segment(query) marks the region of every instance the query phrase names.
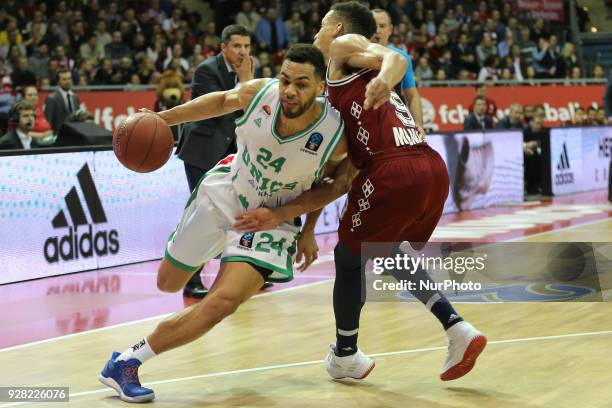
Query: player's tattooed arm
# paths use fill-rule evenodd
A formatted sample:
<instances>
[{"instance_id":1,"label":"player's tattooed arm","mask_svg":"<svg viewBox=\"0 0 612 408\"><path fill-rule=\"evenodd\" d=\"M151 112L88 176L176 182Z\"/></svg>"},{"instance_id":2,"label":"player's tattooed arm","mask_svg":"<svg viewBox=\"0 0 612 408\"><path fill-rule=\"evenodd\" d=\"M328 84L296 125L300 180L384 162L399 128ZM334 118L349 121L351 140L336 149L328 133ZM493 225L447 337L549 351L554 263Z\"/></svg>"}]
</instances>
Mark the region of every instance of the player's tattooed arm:
<instances>
[{"instance_id":1,"label":"player's tattooed arm","mask_svg":"<svg viewBox=\"0 0 612 408\"><path fill-rule=\"evenodd\" d=\"M245 110L258 90L262 88L269 79L255 79L244 83L242 86L226 91L208 93L171 109L156 113L171 126L187 122L202 120L225 115L232 112L240 110ZM143 111L150 112L149 110L141 109Z\"/></svg>"},{"instance_id":2,"label":"player's tattooed arm","mask_svg":"<svg viewBox=\"0 0 612 408\"><path fill-rule=\"evenodd\" d=\"M355 34L346 34L333 40L330 47L331 70L338 69L346 65L355 68L367 68L379 71L378 76L371 80L366 89L366 99L364 105L365 110L371 108L376 109L388 100L393 87L402 80L408 67L408 61L400 54L378 44L373 43L361 35Z\"/></svg>"}]
</instances>

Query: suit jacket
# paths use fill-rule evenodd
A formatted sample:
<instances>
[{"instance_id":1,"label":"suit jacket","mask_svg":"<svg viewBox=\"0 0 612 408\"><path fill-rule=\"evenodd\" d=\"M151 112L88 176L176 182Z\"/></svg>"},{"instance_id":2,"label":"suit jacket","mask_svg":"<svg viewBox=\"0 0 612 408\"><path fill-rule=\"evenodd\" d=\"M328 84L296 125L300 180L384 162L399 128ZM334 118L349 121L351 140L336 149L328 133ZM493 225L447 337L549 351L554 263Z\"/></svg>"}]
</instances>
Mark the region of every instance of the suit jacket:
<instances>
[{"instance_id":1,"label":"suit jacket","mask_svg":"<svg viewBox=\"0 0 612 408\"><path fill-rule=\"evenodd\" d=\"M12 129L12 130L5 134L4 136L0 137L0 149L7 149L16 150L23 149L24 147L19 137L16 132L16 129ZM46 147L45 145L41 145L35 141L37 140L32 138L31 148L37 148Z\"/></svg>"},{"instance_id":2,"label":"suit jacket","mask_svg":"<svg viewBox=\"0 0 612 408\"><path fill-rule=\"evenodd\" d=\"M520 124L512 124L509 116L505 116L496 123L495 128L498 129L522 129L523 125L519 123Z\"/></svg>"},{"instance_id":3,"label":"suit jacket","mask_svg":"<svg viewBox=\"0 0 612 408\"><path fill-rule=\"evenodd\" d=\"M475 115L476 114L472 113L464 120L464 131L471 130L476 130L493 129L493 124L492 119L488 116L484 116L484 127Z\"/></svg>"},{"instance_id":4,"label":"suit jacket","mask_svg":"<svg viewBox=\"0 0 612 408\"><path fill-rule=\"evenodd\" d=\"M182 135L178 148L178 156L186 163L207 171L225 156L231 146L235 146L235 121L243 114L239 111L219 117L186 124L183 128ZM233 89L235 85L225 64L222 53L207 59L198 66L194 74L191 91L191 99L213 92Z\"/></svg>"},{"instance_id":5,"label":"suit jacket","mask_svg":"<svg viewBox=\"0 0 612 408\"><path fill-rule=\"evenodd\" d=\"M53 133L58 134L59 129L63 123L69 121L69 117L70 115L64 99L59 90L55 90L54 92L48 95L45 101L45 116L49 122L53 131ZM76 112L80 106L80 98L73 92L72 98L73 112Z\"/></svg>"}]
</instances>

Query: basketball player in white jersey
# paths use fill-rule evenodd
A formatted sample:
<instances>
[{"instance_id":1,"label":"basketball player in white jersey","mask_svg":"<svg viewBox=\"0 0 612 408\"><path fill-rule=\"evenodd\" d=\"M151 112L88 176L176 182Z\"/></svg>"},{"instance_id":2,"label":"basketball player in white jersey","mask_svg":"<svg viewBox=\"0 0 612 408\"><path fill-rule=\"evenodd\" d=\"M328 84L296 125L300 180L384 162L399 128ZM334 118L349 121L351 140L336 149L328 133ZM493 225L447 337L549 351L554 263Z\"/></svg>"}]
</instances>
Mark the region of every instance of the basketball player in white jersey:
<instances>
[{"instance_id":1,"label":"basketball player in white jersey","mask_svg":"<svg viewBox=\"0 0 612 408\"><path fill-rule=\"evenodd\" d=\"M310 188L312 184L345 158L347 148L343 133L343 123L339 113L323 98L316 98L324 92L325 69L323 54L312 45L297 44L286 53L279 80L258 79L250 81L233 90L207 94L158 115L170 125L220 116L241 109L245 113L237 122L237 153L226 158L204 176L188 201L183 215L175 231L171 234L158 273L158 287L165 292L178 292L202 264L222 253L220 271L208 295L200 302L162 321L153 332L122 353L114 352L99 376L101 382L117 391L121 399L128 402L144 402L154 399L154 391L141 386L138 377L138 367L153 356L196 340L229 315L259 290L265 280L283 282L291 280L293 276L292 266L297 252L307 254L306 265L312 261L312 248L316 248L313 217L308 218L302 232L299 250L297 244L301 223L299 218L284 223L272 230L250 233L241 233L232 229L237 214L263 206L276 207L292 200Z\"/></svg>"}]
</instances>

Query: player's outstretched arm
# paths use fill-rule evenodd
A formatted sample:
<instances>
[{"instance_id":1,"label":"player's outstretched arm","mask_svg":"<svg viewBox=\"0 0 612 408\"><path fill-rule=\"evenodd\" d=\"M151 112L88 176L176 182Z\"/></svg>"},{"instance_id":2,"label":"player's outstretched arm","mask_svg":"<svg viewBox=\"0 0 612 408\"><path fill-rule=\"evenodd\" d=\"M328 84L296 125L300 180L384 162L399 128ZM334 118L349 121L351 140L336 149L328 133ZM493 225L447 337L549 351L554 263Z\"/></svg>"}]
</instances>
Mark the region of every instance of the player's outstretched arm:
<instances>
[{"instance_id":1,"label":"player's outstretched arm","mask_svg":"<svg viewBox=\"0 0 612 408\"><path fill-rule=\"evenodd\" d=\"M254 95L262 88L269 79L255 79L245 83L239 87L228 91L216 92L209 93L198 97L186 103L164 111L158 112L158 115L163 119L171 126L187 122L202 120L225 115L234 111L246 109Z\"/></svg>"},{"instance_id":2,"label":"player's outstretched arm","mask_svg":"<svg viewBox=\"0 0 612 408\"><path fill-rule=\"evenodd\" d=\"M355 68L368 68L379 71L377 77L370 82L366 88L366 99L364 105L365 109L372 108L376 109L389 99L389 91L402 80L408 67L408 61L400 54L378 44L373 43L361 35L355 34L346 34L334 39L330 46L330 57L333 70L346 65Z\"/></svg>"}]
</instances>

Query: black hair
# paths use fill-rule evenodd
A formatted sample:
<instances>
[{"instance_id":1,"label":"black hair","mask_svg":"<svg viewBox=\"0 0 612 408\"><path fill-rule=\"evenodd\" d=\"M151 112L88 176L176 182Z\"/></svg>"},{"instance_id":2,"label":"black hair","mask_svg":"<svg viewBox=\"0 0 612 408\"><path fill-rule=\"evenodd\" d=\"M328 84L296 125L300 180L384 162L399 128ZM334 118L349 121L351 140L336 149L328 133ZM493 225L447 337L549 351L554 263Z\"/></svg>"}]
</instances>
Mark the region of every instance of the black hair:
<instances>
[{"instance_id":1,"label":"black hair","mask_svg":"<svg viewBox=\"0 0 612 408\"><path fill-rule=\"evenodd\" d=\"M359 34L369 39L370 39L377 29L377 25L371 11L366 6L354 1L336 3L331 9L338 18L345 24L346 34L350 33Z\"/></svg>"},{"instance_id":2,"label":"black hair","mask_svg":"<svg viewBox=\"0 0 612 408\"><path fill-rule=\"evenodd\" d=\"M291 46L286 53L284 58L293 62L300 63L308 63L314 66L316 76L321 80L325 78L325 64L324 57L321 51L313 45L311 44L298 43Z\"/></svg>"},{"instance_id":3,"label":"black hair","mask_svg":"<svg viewBox=\"0 0 612 408\"><path fill-rule=\"evenodd\" d=\"M252 33L245 27L240 25L234 24L235 25L230 25L224 28L221 35L221 39L222 43L227 44L230 42L232 36L234 35L250 37Z\"/></svg>"}]
</instances>

